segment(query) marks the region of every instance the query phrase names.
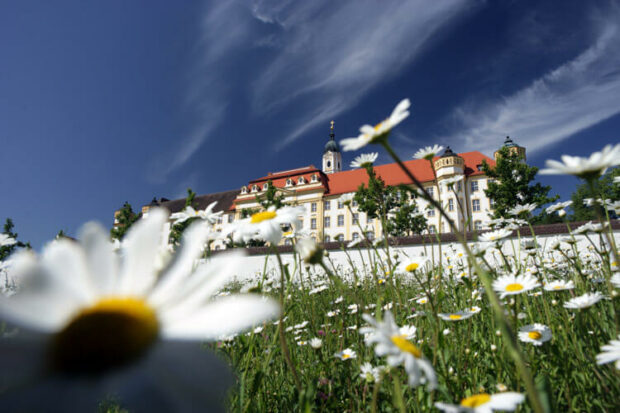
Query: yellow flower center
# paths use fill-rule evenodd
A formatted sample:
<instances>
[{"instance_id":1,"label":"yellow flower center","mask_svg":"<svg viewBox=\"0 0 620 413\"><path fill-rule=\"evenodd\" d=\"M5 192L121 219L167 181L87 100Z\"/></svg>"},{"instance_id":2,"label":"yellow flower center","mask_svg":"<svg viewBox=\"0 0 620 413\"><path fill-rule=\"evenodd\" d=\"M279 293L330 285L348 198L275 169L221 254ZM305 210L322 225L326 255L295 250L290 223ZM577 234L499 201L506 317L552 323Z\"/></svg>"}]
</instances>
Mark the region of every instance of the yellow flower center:
<instances>
[{"instance_id":1,"label":"yellow flower center","mask_svg":"<svg viewBox=\"0 0 620 413\"><path fill-rule=\"evenodd\" d=\"M379 123L374 126L374 130L377 131L379 131L385 121L383 121Z\"/></svg>"},{"instance_id":2,"label":"yellow flower center","mask_svg":"<svg viewBox=\"0 0 620 413\"><path fill-rule=\"evenodd\" d=\"M478 407L487 403L491 400L491 396L489 394L485 393L481 393L481 394L474 395L466 398L461 401L460 405L464 407L468 407L473 408Z\"/></svg>"},{"instance_id":3,"label":"yellow flower center","mask_svg":"<svg viewBox=\"0 0 620 413\"><path fill-rule=\"evenodd\" d=\"M402 335L396 335L391 337L391 342L395 345L401 350L410 354L419 359L422 355L421 350Z\"/></svg>"},{"instance_id":4,"label":"yellow flower center","mask_svg":"<svg viewBox=\"0 0 620 413\"><path fill-rule=\"evenodd\" d=\"M524 288L523 285L522 285L518 283L513 283L506 286L506 291L514 292L522 290Z\"/></svg>"},{"instance_id":5,"label":"yellow flower center","mask_svg":"<svg viewBox=\"0 0 620 413\"><path fill-rule=\"evenodd\" d=\"M458 314L450 314L449 317L451 320L458 320L462 318L462 316Z\"/></svg>"},{"instance_id":6,"label":"yellow flower center","mask_svg":"<svg viewBox=\"0 0 620 413\"><path fill-rule=\"evenodd\" d=\"M559 290L563 288L562 287L561 285L557 285L553 287L555 290Z\"/></svg>"},{"instance_id":7,"label":"yellow flower center","mask_svg":"<svg viewBox=\"0 0 620 413\"><path fill-rule=\"evenodd\" d=\"M530 339L537 340L541 339L542 335L540 332L536 331L530 331L532 332L528 332L528 336Z\"/></svg>"},{"instance_id":8,"label":"yellow flower center","mask_svg":"<svg viewBox=\"0 0 620 413\"><path fill-rule=\"evenodd\" d=\"M407 265L405 269L409 272L412 272L418 269L419 265L418 263L412 263L408 265Z\"/></svg>"},{"instance_id":9,"label":"yellow flower center","mask_svg":"<svg viewBox=\"0 0 620 413\"><path fill-rule=\"evenodd\" d=\"M347 359L351 357L350 354L349 354L346 353L342 355L342 359Z\"/></svg>"},{"instance_id":10,"label":"yellow flower center","mask_svg":"<svg viewBox=\"0 0 620 413\"><path fill-rule=\"evenodd\" d=\"M425 298L422 299L421 298L419 302L422 304L428 303L426 302L429 301Z\"/></svg>"},{"instance_id":11,"label":"yellow flower center","mask_svg":"<svg viewBox=\"0 0 620 413\"><path fill-rule=\"evenodd\" d=\"M139 298L123 297L108 297L101 300L94 305L79 312L66 327L54 336L50 344L49 355L51 368L58 372L72 374L88 375L101 373L127 364L143 355L156 339L159 332L159 324L154 310L145 302Z\"/></svg>"},{"instance_id":12,"label":"yellow flower center","mask_svg":"<svg viewBox=\"0 0 620 413\"><path fill-rule=\"evenodd\" d=\"M252 215L251 219L251 223L255 224L258 223L262 222L266 220L270 220L276 217L276 212L272 211L261 211L263 212L258 212Z\"/></svg>"}]
</instances>

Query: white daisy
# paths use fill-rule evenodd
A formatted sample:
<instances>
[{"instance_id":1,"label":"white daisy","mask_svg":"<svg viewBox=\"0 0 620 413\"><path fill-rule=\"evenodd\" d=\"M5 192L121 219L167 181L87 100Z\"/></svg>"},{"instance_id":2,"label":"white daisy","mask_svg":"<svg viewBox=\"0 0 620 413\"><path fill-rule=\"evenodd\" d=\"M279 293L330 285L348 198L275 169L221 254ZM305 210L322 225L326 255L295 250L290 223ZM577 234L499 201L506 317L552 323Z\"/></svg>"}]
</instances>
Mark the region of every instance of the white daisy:
<instances>
[{"instance_id":1,"label":"white daisy","mask_svg":"<svg viewBox=\"0 0 620 413\"><path fill-rule=\"evenodd\" d=\"M321 339L316 337L315 337L311 339L309 343L312 348L315 349L319 349L321 348L323 343Z\"/></svg>"},{"instance_id":2,"label":"white daisy","mask_svg":"<svg viewBox=\"0 0 620 413\"><path fill-rule=\"evenodd\" d=\"M0 233L0 247L6 246L10 246L16 244L17 241L15 239L4 233Z\"/></svg>"},{"instance_id":3,"label":"white daisy","mask_svg":"<svg viewBox=\"0 0 620 413\"><path fill-rule=\"evenodd\" d=\"M510 237L512 235L512 231L508 229L502 228L504 229L500 229L480 234L479 237L479 241L484 242L498 242L503 239Z\"/></svg>"},{"instance_id":4,"label":"white daisy","mask_svg":"<svg viewBox=\"0 0 620 413\"><path fill-rule=\"evenodd\" d=\"M339 359L344 361L345 360L355 359L357 357L356 352L349 348L347 348L339 352L334 354L334 357L339 358Z\"/></svg>"},{"instance_id":5,"label":"white daisy","mask_svg":"<svg viewBox=\"0 0 620 413\"><path fill-rule=\"evenodd\" d=\"M524 205L519 204L517 205L513 208L508 211L509 214L514 216L518 216L521 214L526 213L530 213L536 209L537 205L533 203L530 203L526 204L522 204Z\"/></svg>"},{"instance_id":6,"label":"white daisy","mask_svg":"<svg viewBox=\"0 0 620 413\"><path fill-rule=\"evenodd\" d=\"M601 152L595 152L587 158L566 155L562 155L562 162L551 160L546 161L547 168L539 171L540 174L561 174L574 175L586 179L596 178L604 174L607 168L620 165L620 144L613 145L609 144L604 147Z\"/></svg>"},{"instance_id":7,"label":"white daisy","mask_svg":"<svg viewBox=\"0 0 620 413\"><path fill-rule=\"evenodd\" d=\"M556 280L556 281L552 281L545 284L544 286L544 290L549 291L557 291L574 289L574 281Z\"/></svg>"},{"instance_id":8,"label":"white daisy","mask_svg":"<svg viewBox=\"0 0 620 413\"><path fill-rule=\"evenodd\" d=\"M362 154L356 157L352 163L351 161L350 167L353 168L363 168L367 166L372 165L376 160L378 156L378 153L369 153L367 154Z\"/></svg>"},{"instance_id":9,"label":"white daisy","mask_svg":"<svg viewBox=\"0 0 620 413\"><path fill-rule=\"evenodd\" d=\"M213 212L213 209L218 202L213 202L207 206L204 210L196 210L190 206L185 207L185 209L179 212L170 215L170 219L174 220L176 224L181 223L191 218L198 218L206 220L210 223L215 223L218 217L222 215L224 211Z\"/></svg>"},{"instance_id":10,"label":"white daisy","mask_svg":"<svg viewBox=\"0 0 620 413\"><path fill-rule=\"evenodd\" d=\"M563 202L559 202L548 207L544 210L549 214L551 214L555 212L562 211L569 206L572 205L573 201L569 200L570 201Z\"/></svg>"},{"instance_id":11,"label":"white daisy","mask_svg":"<svg viewBox=\"0 0 620 413\"><path fill-rule=\"evenodd\" d=\"M412 257L407 257L399 264L398 271L405 273L412 273L416 271L421 271L428 262L428 258L421 256L414 256Z\"/></svg>"},{"instance_id":12,"label":"white daisy","mask_svg":"<svg viewBox=\"0 0 620 413\"><path fill-rule=\"evenodd\" d=\"M453 188L456 183L460 182L464 179L464 175L455 175L455 176L448 178L443 179L440 183L440 184L445 186L449 189Z\"/></svg>"},{"instance_id":13,"label":"white daisy","mask_svg":"<svg viewBox=\"0 0 620 413\"><path fill-rule=\"evenodd\" d=\"M386 368L382 367L383 366L374 367L368 362L366 362L360 366L360 377L368 383L377 382L380 380L382 371Z\"/></svg>"},{"instance_id":14,"label":"white daisy","mask_svg":"<svg viewBox=\"0 0 620 413\"><path fill-rule=\"evenodd\" d=\"M444 149L444 147L436 144L432 146L427 146L418 150L413 156L414 159L421 159L432 160L440 151Z\"/></svg>"},{"instance_id":15,"label":"white daisy","mask_svg":"<svg viewBox=\"0 0 620 413\"><path fill-rule=\"evenodd\" d=\"M620 370L620 335L618 335L618 340L611 340L610 343L605 345L601 347L602 352L596 356L597 362L598 365L609 363L615 361L615 366L617 370Z\"/></svg>"},{"instance_id":16,"label":"white daisy","mask_svg":"<svg viewBox=\"0 0 620 413\"><path fill-rule=\"evenodd\" d=\"M411 387L415 387L422 383L426 383L429 389L434 389L437 384L437 380L435 372L431 364L422 354L421 350L405 337L401 333L399 328L396 324L390 311L385 311L383 321L378 321L364 313L362 317L372 326L360 328L360 333L365 335L365 341L367 345L376 344L375 349L375 353L379 356L387 356L387 361L390 366L394 367L399 365L403 365L407 373L409 378L408 382Z\"/></svg>"},{"instance_id":17,"label":"white daisy","mask_svg":"<svg viewBox=\"0 0 620 413\"><path fill-rule=\"evenodd\" d=\"M501 299L508 295L514 295L523 293L532 290L540 285L535 277L529 274L518 275L510 274L502 276L493 281L493 289L497 292L501 294Z\"/></svg>"},{"instance_id":18,"label":"white daisy","mask_svg":"<svg viewBox=\"0 0 620 413\"><path fill-rule=\"evenodd\" d=\"M237 295L211 301L212 296L228 282L243 263L242 254L236 253L219 256L207 263L195 266L210 230L203 222L196 222L185 231L181 246L172 262L161 273L156 270L156 260L168 215L162 209L152 209L147 217L135 223L125 237L120 256L115 253L104 228L94 223L86 224L80 231L80 243L63 239L47 244L39 259L30 251L19 253L14 260L14 271L23 281L20 292L9 298L0 297L0 316L37 335L25 335L16 341L0 340L0 354L11 354L23 364L23 371L0 369L10 377L1 377L2 383L14 383L20 389L4 392L2 403L12 410L37 410L46 399L37 399L36 395L51 391L59 397L53 403L61 410L90 411L105 394L114 391L126 407L141 411L149 401L145 393L161 391L158 386L178 389L166 394L175 396L167 407L173 410L186 410L191 406L213 403L215 394L187 385L211 369L198 361L210 357L195 341L211 340L243 330L278 315L278 304L261 296ZM225 390L215 376L207 379L220 390ZM85 377L96 378L89 386L84 386ZM20 387L27 378L33 386ZM157 384L163 373L165 383Z\"/></svg>"},{"instance_id":19,"label":"white daisy","mask_svg":"<svg viewBox=\"0 0 620 413\"><path fill-rule=\"evenodd\" d=\"M564 307L570 309L581 309L589 307L595 304L599 301L605 297L599 292L595 292L593 293L586 293L578 297L573 298L564 303Z\"/></svg>"},{"instance_id":20,"label":"white daisy","mask_svg":"<svg viewBox=\"0 0 620 413\"><path fill-rule=\"evenodd\" d=\"M308 264L316 265L321 263L323 258L323 249L311 238L302 238L297 241L295 248L304 262Z\"/></svg>"},{"instance_id":21,"label":"white daisy","mask_svg":"<svg viewBox=\"0 0 620 413\"><path fill-rule=\"evenodd\" d=\"M300 227L299 216L305 214L305 208L300 206L294 207L286 206L279 209L271 208L265 211L255 213L250 217L232 224L227 227L222 233L225 235L232 233L235 240L240 240L246 242L252 239L260 239L268 242L272 245L277 245L282 238L283 234L282 226L292 226L296 228Z\"/></svg>"},{"instance_id":22,"label":"white daisy","mask_svg":"<svg viewBox=\"0 0 620 413\"><path fill-rule=\"evenodd\" d=\"M348 151L357 150L365 146L370 143L375 143L386 137L393 127L394 127L410 115L408 109L410 107L410 103L409 99L404 99L396 106L389 118L386 119L373 127L369 125L363 125L360 129L361 134L357 137L353 138L348 138L340 141L344 151Z\"/></svg>"},{"instance_id":23,"label":"white daisy","mask_svg":"<svg viewBox=\"0 0 620 413\"><path fill-rule=\"evenodd\" d=\"M615 272L617 273L614 273L610 280L612 284L615 288L620 288L620 272Z\"/></svg>"},{"instance_id":24,"label":"white daisy","mask_svg":"<svg viewBox=\"0 0 620 413\"><path fill-rule=\"evenodd\" d=\"M474 312L466 311L458 311L460 312L450 313L439 313L438 316L442 319L446 321L459 321L464 320L469 318L475 314Z\"/></svg>"},{"instance_id":25,"label":"white daisy","mask_svg":"<svg viewBox=\"0 0 620 413\"><path fill-rule=\"evenodd\" d=\"M531 343L536 346L540 346L543 343L549 341L552 337L551 329L547 326L542 324L534 323L536 324L527 325L520 328L518 334L519 340L524 342Z\"/></svg>"},{"instance_id":26,"label":"white daisy","mask_svg":"<svg viewBox=\"0 0 620 413\"><path fill-rule=\"evenodd\" d=\"M473 413L490 413L496 410L507 411L514 411L525 399L523 394L512 392L505 392L491 395L486 393L477 394L463 399L459 405L453 405L441 402L436 402L434 406L445 412L452 413L458 413L462 412Z\"/></svg>"}]
</instances>

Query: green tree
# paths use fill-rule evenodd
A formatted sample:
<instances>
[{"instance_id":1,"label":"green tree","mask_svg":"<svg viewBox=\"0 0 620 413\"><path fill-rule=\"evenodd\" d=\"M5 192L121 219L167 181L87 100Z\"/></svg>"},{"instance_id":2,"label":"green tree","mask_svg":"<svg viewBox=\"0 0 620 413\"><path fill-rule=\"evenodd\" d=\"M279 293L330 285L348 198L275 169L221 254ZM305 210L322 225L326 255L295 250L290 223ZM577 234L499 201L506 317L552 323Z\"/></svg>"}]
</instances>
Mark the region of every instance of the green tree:
<instances>
[{"instance_id":1,"label":"green tree","mask_svg":"<svg viewBox=\"0 0 620 413\"><path fill-rule=\"evenodd\" d=\"M198 217L194 218L190 218L182 222L177 223L172 226L170 231L169 242L174 245L178 245L182 237L183 232L189 227L191 223L195 221ZM198 206L195 200L196 193L189 187L187 190L187 196L185 202L184 209L188 207L197 208Z\"/></svg>"},{"instance_id":2,"label":"green tree","mask_svg":"<svg viewBox=\"0 0 620 413\"><path fill-rule=\"evenodd\" d=\"M126 201L121 209L115 216L116 225L110 230L110 236L114 239L122 240L131 226L138 220L141 218L142 214L140 213L136 214L133 210L131 205Z\"/></svg>"},{"instance_id":3,"label":"green tree","mask_svg":"<svg viewBox=\"0 0 620 413\"><path fill-rule=\"evenodd\" d=\"M551 186L544 186L539 183L532 184L538 171L537 167L529 166L519 154L503 146L499 151L495 167L491 167L487 162L483 160L482 169L489 179L485 194L494 202L494 218L508 217L508 211L519 204L535 203L539 207L558 199L559 195L548 197Z\"/></svg>"},{"instance_id":4,"label":"green tree","mask_svg":"<svg viewBox=\"0 0 620 413\"><path fill-rule=\"evenodd\" d=\"M573 203L571 207L573 213L570 220L577 221L582 221L598 219L595 208L599 208L602 215L606 215L604 211L600 206L589 206L584 203L584 199L592 198L592 193L590 188L587 183L579 184L571 197ZM594 186L595 192L600 198L612 201L620 200L620 185L613 183L615 177L620 176L620 168L617 167L609 171L594 182Z\"/></svg>"},{"instance_id":5,"label":"green tree","mask_svg":"<svg viewBox=\"0 0 620 413\"><path fill-rule=\"evenodd\" d=\"M284 201L285 195L281 193L278 193L278 189L274 186L271 180L268 180L267 184L268 186L267 190L263 194L255 196L256 200L261 206L265 211L271 207L278 209L286 205Z\"/></svg>"},{"instance_id":6,"label":"green tree","mask_svg":"<svg viewBox=\"0 0 620 413\"><path fill-rule=\"evenodd\" d=\"M14 224L11 218L6 218L2 233L7 235L12 238L17 242L11 245L0 246L0 261L4 260L10 256L17 248L26 248L30 249L31 247L29 242L24 243L24 242L18 240L18 234L13 231L14 227Z\"/></svg>"},{"instance_id":7,"label":"green tree","mask_svg":"<svg viewBox=\"0 0 620 413\"><path fill-rule=\"evenodd\" d=\"M398 191L397 205L395 211L389 214L386 225L388 234L399 237L412 235L421 233L427 226L427 220L423 213L420 214L416 200L417 194L405 188L401 187Z\"/></svg>"}]
</instances>

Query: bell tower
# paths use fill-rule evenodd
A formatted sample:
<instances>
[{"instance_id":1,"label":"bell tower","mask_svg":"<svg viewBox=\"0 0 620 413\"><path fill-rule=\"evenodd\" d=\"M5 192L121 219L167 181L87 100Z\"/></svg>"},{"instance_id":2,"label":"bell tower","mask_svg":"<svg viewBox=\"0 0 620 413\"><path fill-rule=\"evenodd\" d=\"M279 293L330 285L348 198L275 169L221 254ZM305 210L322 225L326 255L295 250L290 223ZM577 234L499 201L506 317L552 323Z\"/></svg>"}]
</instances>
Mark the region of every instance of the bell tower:
<instances>
[{"instance_id":1,"label":"bell tower","mask_svg":"<svg viewBox=\"0 0 620 413\"><path fill-rule=\"evenodd\" d=\"M327 174L338 172L342 170L342 156L338 145L335 140L334 125L333 119L330 123L330 140L326 143L322 159L322 171Z\"/></svg>"}]
</instances>

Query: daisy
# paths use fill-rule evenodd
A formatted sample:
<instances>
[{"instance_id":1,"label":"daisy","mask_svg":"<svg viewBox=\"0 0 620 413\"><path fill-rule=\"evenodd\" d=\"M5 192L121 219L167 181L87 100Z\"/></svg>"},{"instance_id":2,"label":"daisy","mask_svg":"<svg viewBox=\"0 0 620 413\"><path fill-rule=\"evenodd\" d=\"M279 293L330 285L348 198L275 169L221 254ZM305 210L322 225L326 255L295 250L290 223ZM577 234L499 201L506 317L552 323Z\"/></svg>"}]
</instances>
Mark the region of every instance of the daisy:
<instances>
[{"instance_id":1,"label":"daisy","mask_svg":"<svg viewBox=\"0 0 620 413\"><path fill-rule=\"evenodd\" d=\"M300 238L295 247L296 250L304 262L308 264L316 265L321 263L323 258L323 249L311 238Z\"/></svg>"},{"instance_id":2,"label":"daisy","mask_svg":"<svg viewBox=\"0 0 620 413\"><path fill-rule=\"evenodd\" d=\"M479 241L484 242L498 242L503 239L512 236L512 231L504 228L505 229L500 229L480 234L479 237Z\"/></svg>"},{"instance_id":3,"label":"daisy","mask_svg":"<svg viewBox=\"0 0 620 413\"><path fill-rule=\"evenodd\" d=\"M593 293L586 293L578 297L573 298L564 303L564 307L570 309L581 309L589 307L595 304L599 301L605 297L599 292L595 292Z\"/></svg>"},{"instance_id":4,"label":"daisy","mask_svg":"<svg viewBox=\"0 0 620 413\"><path fill-rule=\"evenodd\" d=\"M535 323L536 324L527 325L520 328L518 334L519 340L524 342L531 343L536 346L540 346L543 343L548 341L552 338L552 334L550 328L546 325Z\"/></svg>"},{"instance_id":5,"label":"daisy","mask_svg":"<svg viewBox=\"0 0 620 413\"><path fill-rule=\"evenodd\" d=\"M16 244L17 241L15 239L8 235L4 233L0 233L0 247L9 246Z\"/></svg>"},{"instance_id":6,"label":"daisy","mask_svg":"<svg viewBox=\"0 0 620 413\"><path fill-rule=\"evenodd\" d=\"M398 268L400 272L408 273L412 273L419 270L422 270L424 266L428 261L427 257L419 256L415 256L413 257L409 257L403 260L400 264Z\"/></svg>"},{"instance_id":7,"label":"daisy","mask_svg":"<svg viewBox=\"0 0 620 413\"><path fill-rule=\"evenodd\" d=\"M569 200L570 201L563 202L559 202L548 207L544 210L549 214L553 214L551 213L558 212L559 215L561 213L559 212L564 212L565 215L564 209L571 205L572 205L573 201Z\"/></svg>"},{"instance_id":8,"label":"daisy","mask_svg":"<svg viewBox=\"0 0 620 413\"><path fill-rule=\"evenodd\" d=\"M615 361L615 366L617 370L620 370L620 335L618 335L618 340L611 340L610 343L601 347L602 352L596 356L597 362L598 365L609 363Z\"/></svg>"},{"instance_id":9,"label":"daisy","mask_svg":"<svg viewBox=\"0 0 620 413\"><path fill-rule=\"evenodd\" d=\"M450 313L439 313L438 316L442 319L446 321L459 321L464 320L469 318L475 314L474 312L466 311L458 311L460 312Z\"/></svg>"},{"instance_id":10,"label":"daisy","mask_svg":"<svg viewBox=\"0 0 620 413\"><path fill-rule=\"evenodd\" d=\"M604 174L607 168L620 165L620 144L613 145L606 145L602 151L593 153L587 158L565 155L562 156L562 162L551 160L546 161L547 168L539 171L540 174L561 174L574 175L584 179L591 179L596 178Z\"/></svg>"},{"instance_id":11,"label":"daisy","mask_svg":"<svg viewBox=\"0 0 620 413\"><path fill-rule=\"evenodd\" d=\"M432 146L429 146L419 149L413 156L414 159L421 159L432 160L440 151L444 149L444 147L436 144Z\"/></svg>"},{"instance_id":12,"label":"daisy","mask_svg":"<svg viewBox=\"0 0 620 413\"><path fill-rule=\"evenodd\" d=\"M367 345L376 344L375 349L375 353L379 356L387 356L387 361L390 366L394 367L402 364L408 375L408 382L411 387L415 387L422 383L426 383L429 389L434 389L437 384L437 380L435 372L431 364L423 355L420 349L405 337L401 333L399 328L396 324L390 311L385 311L383 321L378 321L364 313L362 317L372 326L360 328L360 333L365 335L365 341Z\"/></svg>"},{"instance_id":13,"label":"daisy","mask_svg":"<svg viewBox=\"0 0 620 413\"><path fill-rule=\"evenodd\" d=\"M453 405L440 402L435 402L435 407L445 412L452 413L466 412L471 413L490 413L496 410L507 411L514 411L525 398L523 394L512 392L504 392L491 395L484 393L473 395L462 400L459 405Z\"/></svg>"},{"instance_id":14,"label":"daisy","mask_svg":"<svg viewBox=\"0 0 620 413\"><path fill-rule=\"evenodd\" d=\"M533 203L530 203L522 205L517 205L513 208L508 211L509 214L514 216L518 216L521 214L526 213L530 213L536 209L537 205Z\"/></svg>"},{"instance_id":15,"label":"daisy","mask_svg":"<svg viewBox=\"0 0 620 413\"><path fill-rule=\"evenodd\" d=\"M309 343L312 348L315 349L319 349L321 348L323 343L321 339L316 337L315 337L311 339Z\"/></svg>"},{"instance_id":16,"label":"daisy","mask_svg":"<svg viewBox=\"0 0 620 413\"><path fill-rule=\"evenodd\" d=\"M557 281L552 281L544 285L544 290L549 291L557 291L574 289L574 285L573 281L555 280Z\"/></svg>"},{"instance_id":17,"label":"daisy","mask_svg":"<svg viewBox=\"0 0 620 413\"><path fill-rule=\"evenodd\" d=\"M229 281L243 264L242 253L223 254L204 264L195 265L210 230L203 222L193 223L184 233L181 246L172 262L161 272L156 271L156 259L169 215L162 209L152 209L147 216L134 224L123 239L120 256L114 252L106 230L98 224L88 223L80 230L79 241L60 239L45 246L39 259L30 251L21 252L15 257L13 271L24 281L19 292L9 298L0 297L0 316L17 325L26 333L17 340L0 340L0 354L8 354L21 364L19 375L16 369L1 369L1 382L14 384L3 395L2 410L37 411L47 399L36 395L55 394L54 406L63 411L91 411L106 393L115 392L130 410L144 411L154 397L170 410L185 410L203 404L210 407L219 391L225 391L224 381L207 373L213 367L200 362L206 359L213 364L213 358L196 341L212 340L241 331L279 314L279 307L274 301L255 295L235 295L215 300L210 298ZM216 387L205 393L205 383L198 387L190 384L204 379ZM163 394L173 397L168 401Z\"/></svg>"},{"instance_id":18,"label":"daisy","mask_svg":"<svg viewBox=\"0 0 620 413\"><path fill-rule=\"evenodd\" d=\"M615 288L620 288L620 272L616 272L611 278L611 280L610 280L612 284Z\"/></svg>"},{"instance_id":19,"label":"daisy","mask_svg":"<svg viewBox=\"0 0 620 413\"><path fill-rule=\"evenodd\" d=\"M378 153L371 153L367 154L362 154L356 157L352 163L351 161L350 167L353 168L364 168L367 166L372 166L372 165L376 160L378 156Z\"/></svg>"},{"instance_id":20,"label":"daisy","mask_svg":"<svg viewBox=\"0 0 620 413\"><path fill-rule=\"evenodd\" d=\"M196 210L190 206L185 207L185 209L179 212L170 215L170 219L174 220L176 224L181 223L191 218L198 218L206 220L210 223L215 223L218 217L222 215L224 211L219 211L215 213L212 212L217 202L213 202L207 206L204 210Z\"/></svg>"},{"instance_id":21,"label":"daisy","mask_svg":"<svg viewBox=\"0 0 620 413\"><path fill-rule=\"evenodd\" d=\"M351 348L347 348L342 351L334 354L334 357L339 358L339 359L344 361L345 360L354 359L357 357L356 352L350 349Z\"/></svg>"},{"instance_id":22,"label":"daisy","mask_svg":"<svg viewBox=\"0 0 620 413\"><path fill-rule=\"evenodd\" d=\"M366 362L360 366L360 377L364 380L369 383L376 382L380 381L381 374L385 367L378 366L380 367L374 367L368 362Z\"/></svg>"},{"instance_id":23,"label":"daisy","mask_svg":"<svg viewBox=\"0 0 620 413\"><path fill-rule=\"evenodd\" d=\"M509 274L500 277L493 281L493 289L500 294L502 299L506 296L520 294L531 290L538 287L540 285L535 277L529 274L517 275Z\"/></svg>"},{"instance_id":24,"label":"daisy","mask_svg":"<svg viewBox=\"0 0 620 413\"><path fill-rule=\"evenodd\" d=\"M410 103L409 99L404 99L396 106L389 118L386 119L373 127L369 125L363 125L360 129L361 134L357 137L353 138L348 138L340 141L344 151L348 151L357 150L365 146L370 143L376 143L387 137L392 128L401 122L409 116L408 108L410 107Z\"/></svg>"},{"instance_id":25,"label":"daisy","mask_svg":"<svg viewBox=\"0 0 620 413\"><path fill-rule=\"evenodd\" d=\"M300 206L296 207L286 206L279 209L271 208L265 211L255 213L250 217L230 225L223 233L225 236L233 232L235 240L241 240L246 242L252 239L260 239L268 242L272 245L277 245L283 235L282 226L292 226L295 228L301 227L298 216L305 214L305 208Z\"/></svg>"}]
</instances>

